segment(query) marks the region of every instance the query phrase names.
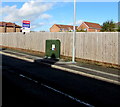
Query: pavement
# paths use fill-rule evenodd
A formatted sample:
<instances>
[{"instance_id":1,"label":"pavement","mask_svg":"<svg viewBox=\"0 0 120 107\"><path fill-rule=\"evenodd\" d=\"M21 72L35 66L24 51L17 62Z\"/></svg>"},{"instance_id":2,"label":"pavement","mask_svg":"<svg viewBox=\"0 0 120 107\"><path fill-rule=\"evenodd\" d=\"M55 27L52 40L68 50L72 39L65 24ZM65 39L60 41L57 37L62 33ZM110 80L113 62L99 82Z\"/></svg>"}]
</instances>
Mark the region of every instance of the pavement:
<instances>
[{"instance_id":1,"label":"pavement","mask_svg":"<svg viewBox=\"0 0 120 107\"><path fill-rule=\"evenodd\" d=\"M82 63L78 62L74 63L70 62L66 62L63 60L57 60L44 58L33 55L15 51L4 49L5 50L1 50L0 53L1 54L9 56L20 59L25 60L31 62L33 62L43 64L47 66L49 66L53 68L56 68L62 70L66 72L69 72L75 74L84 76L92 78L99 80L108 82L114 84L120 85L120 71L119 69L111 68L106 67L92 64Z\"/></svg>"}]
</instances>

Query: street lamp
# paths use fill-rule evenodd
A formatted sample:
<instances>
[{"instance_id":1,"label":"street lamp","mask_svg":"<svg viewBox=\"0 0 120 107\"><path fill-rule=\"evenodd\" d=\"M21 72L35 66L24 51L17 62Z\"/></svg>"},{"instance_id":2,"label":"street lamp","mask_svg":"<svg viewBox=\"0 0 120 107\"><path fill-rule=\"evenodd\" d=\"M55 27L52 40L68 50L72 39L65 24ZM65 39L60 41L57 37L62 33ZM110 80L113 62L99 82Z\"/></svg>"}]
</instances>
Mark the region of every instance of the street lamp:
<instances>
[{"instance_id":1,"label":"street lamp","mask_svg":"<svg viewBox=\"0 0 120 107\"><path fill-rule=\"evenodd\" d=\"M74 21L73 26L74 24L74 28L73 31L74 29L73 36L73 43L72 56L72 62L75 63L75 43L76 31L76 0L74 0Z\"/></svg>"}]
</instances>

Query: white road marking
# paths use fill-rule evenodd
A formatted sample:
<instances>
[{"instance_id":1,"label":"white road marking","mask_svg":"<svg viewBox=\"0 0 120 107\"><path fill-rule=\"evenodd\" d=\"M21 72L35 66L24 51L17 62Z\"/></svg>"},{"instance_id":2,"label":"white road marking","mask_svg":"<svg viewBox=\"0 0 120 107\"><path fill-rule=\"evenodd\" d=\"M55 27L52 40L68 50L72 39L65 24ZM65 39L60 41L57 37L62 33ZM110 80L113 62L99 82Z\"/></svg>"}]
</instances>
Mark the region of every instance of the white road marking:
<instances>
[{"instance_id":1,"label":"white road marking","mask_svg":"<svg viewBox=\"0 0 120 107\"><path fill-rule=\"evenodd\" d=\"M90 107L94 107L94 106L90 104L80 100L72 96L61 91L49 86L42 83L41 84L41 85L53 91L63 95L81 104L85 104L83 105ZM36 83L40 83L38 81L34 80L33 79L23 75L24 74L19 74L19 76L27 79L32 81Z\"/></svg>"},{"instance_id":2,"label":"white road marking","mask_svg":"<svg viewBox=\"0 0 120 107\"><path fill-rule=\"evenodd\" d=\"M38 81L34 80L33 79L23 75L24 74L19 74L19 76L27 79L32 81L36 83L38 83Z\"/></svg>"},{"instance_id":3,"label":"white road marking","mask_svg":"<svg viewBox=\"0 0 120 107\"><path fill-rule=\"evenodd\" d=\"M90 107L95 107L92 105L87 103L76 98L70 95L56 89L44 84L40 84L43 86L54 91L63 95L81 104L85 104L83 105Z\"/></svg>"}]
</instances>

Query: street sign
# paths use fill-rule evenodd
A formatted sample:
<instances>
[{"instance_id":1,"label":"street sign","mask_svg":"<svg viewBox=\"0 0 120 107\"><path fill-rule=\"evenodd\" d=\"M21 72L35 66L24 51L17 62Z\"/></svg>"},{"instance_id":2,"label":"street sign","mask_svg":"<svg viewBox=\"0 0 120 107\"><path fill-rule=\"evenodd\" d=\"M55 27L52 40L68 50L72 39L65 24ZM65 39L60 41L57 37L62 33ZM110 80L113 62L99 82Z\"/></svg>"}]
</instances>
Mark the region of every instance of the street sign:
<instances>
[{"instance_id":1,"label":"street sign","mask_svg":"<svg viewBox=\"0 0 120 107\"><path fill-rule=\"evenodd\" d=\"M23 20L23 23L30 24L30 21Z\"/></svg>"},{"instance_id":2,"label":"street sign","mask_svg":"<svg viewBox=\"0 0 120 107\"><path fill-rule=\"evenodd\" d=\"M30 32L30 21L24 20L22 22L22 32Z\"/></svg>"},{"instance_id":3,"label":"street sign","mask_svg":"<svg viewBox=\"0 0 120 107\"><path fill-rule=\"evenodd\" d=\"M30 24L27 24L23 23L23 27L28 28L30 28Z\"/></svg>"}]
</instances>

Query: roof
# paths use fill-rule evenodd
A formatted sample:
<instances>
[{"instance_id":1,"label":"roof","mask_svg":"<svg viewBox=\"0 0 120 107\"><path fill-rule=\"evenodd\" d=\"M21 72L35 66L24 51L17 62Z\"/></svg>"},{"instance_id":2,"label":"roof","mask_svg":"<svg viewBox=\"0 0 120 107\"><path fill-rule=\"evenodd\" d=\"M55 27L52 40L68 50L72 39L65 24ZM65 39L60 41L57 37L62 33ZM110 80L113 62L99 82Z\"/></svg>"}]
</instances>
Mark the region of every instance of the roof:
<instances>
[{"instance_id":1,"label":"roof","mask_svg":"<svg viewBox=\"0 0 120 107\"><path fill-rule=\"evenodd\" d=\"M119 22L115 24L118 26L120 26L120 22Z\"/></svg>"},{"instance_id":2,"label":"roof","mask_svg":"<svg viewBox=\"0 0 120 107\"><path fill-rule=\"evenodd\" d=\"M71 25L66 25L54 24L61 29L73 30L74 27ZM76 26L76 30L77 28L79 26Z\"/></svg>"},{"instance_id":3,"label":"roof","mask_svg":"<svg viewBox=\"0 0 120 107\"><path fill-rule=\"evenodd\" d=\"M97 23L86 22L82 22L84 23L90 28L94 28L101 29L101 26Z\"/></svg>"},{"instance_id":4,"label":"roof","mask_svg":"<svg viewBox=\"0 0 120 107\"><path fill-rule=\"evenodd\" d=\"M0 26L5 26L10 27L14 27L14 26L18 28L20 28L22 27L14 23L8 22L0 22Z\"/></svg>"}]
</instances>

